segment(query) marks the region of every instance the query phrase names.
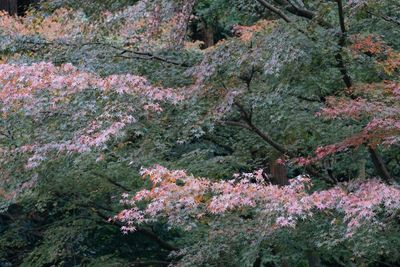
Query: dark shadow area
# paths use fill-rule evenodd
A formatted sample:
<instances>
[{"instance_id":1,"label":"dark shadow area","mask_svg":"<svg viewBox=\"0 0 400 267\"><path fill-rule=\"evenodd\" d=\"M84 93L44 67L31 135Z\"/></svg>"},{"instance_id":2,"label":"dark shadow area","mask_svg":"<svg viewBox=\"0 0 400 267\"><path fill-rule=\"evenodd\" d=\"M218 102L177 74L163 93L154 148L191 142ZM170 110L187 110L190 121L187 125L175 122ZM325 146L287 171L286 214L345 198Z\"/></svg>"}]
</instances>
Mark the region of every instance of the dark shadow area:
<instances>
[{"instance_id":1,"label":"dark shadow area","mask_svg":"<svg viewBox=\"0 0 400 267\"><path fill-rule=\"evenodd\" d=\"M11 15L14 15L23 16L30 6L39 2L41 0L1 0L0 3L0 10L3 10L7 12Z\"/></svg>"}]
</instances>

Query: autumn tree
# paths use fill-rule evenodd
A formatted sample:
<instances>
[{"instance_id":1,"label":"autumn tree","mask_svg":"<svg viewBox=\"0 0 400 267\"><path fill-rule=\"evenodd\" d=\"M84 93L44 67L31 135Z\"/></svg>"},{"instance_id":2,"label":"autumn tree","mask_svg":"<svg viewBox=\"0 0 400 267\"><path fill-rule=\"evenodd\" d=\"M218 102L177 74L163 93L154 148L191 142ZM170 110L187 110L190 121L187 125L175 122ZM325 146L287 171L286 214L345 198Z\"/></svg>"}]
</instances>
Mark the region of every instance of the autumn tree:
<instances>
[{"instance_id":1,"label":"autumn tree","mask_svg":"<svg viewBox=\"0 0 400 267\"><path fill-rule=\"evenodd\" d=\"M398 5L396 1L374 1L198 0L89 1L44 1L21 17L0 14L0 153L0 233L0 265L43 266L104 266L157 265L274 266L301 265L318 266L398 264L399 178L399 56Z\"/></svg>"}]
</instances>

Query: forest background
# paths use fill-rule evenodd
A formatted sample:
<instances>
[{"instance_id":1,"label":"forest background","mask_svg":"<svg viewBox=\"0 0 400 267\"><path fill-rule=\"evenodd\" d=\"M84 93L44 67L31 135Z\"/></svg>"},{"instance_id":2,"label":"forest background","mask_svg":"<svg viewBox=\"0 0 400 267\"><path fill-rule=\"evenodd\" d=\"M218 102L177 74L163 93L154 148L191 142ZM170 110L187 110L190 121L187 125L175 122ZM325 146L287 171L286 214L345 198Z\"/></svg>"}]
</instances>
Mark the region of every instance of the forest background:
<instances>
[{"instance_id":1,"label":"forest background","mask_svg":"<svg viewBox=\"0 0 400 267\"><path fill-rule=\"evenodd\" d=\"M400 262L400 190L398 186L400 174L400 51L400 4L395 0L197 0L53 0L21 5L17 14L0 13L0 266L344 266L398 266Z\"/></svg>"}]
</instances>

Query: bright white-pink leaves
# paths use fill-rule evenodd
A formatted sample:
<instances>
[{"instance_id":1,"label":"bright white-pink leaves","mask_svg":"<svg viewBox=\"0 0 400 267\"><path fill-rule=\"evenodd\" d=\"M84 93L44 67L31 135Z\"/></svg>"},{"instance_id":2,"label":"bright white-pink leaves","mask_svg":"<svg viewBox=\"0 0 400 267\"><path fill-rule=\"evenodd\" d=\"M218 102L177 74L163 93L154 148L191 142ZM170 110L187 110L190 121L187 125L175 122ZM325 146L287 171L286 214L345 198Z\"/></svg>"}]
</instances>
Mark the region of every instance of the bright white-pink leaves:
<instances>
[{"instance_id":1,"label":"bright white-pink leaves","mask_svg":"<svg viewBox=\"0 0 400 267\"><path fill-rule=\"evenodd\" d=\"M37 166L46 159L45 155L50 151L67 152L86 152L94 148L102 148L106 142L112 138L121 134L126 126L136 122L135 118L149 112L162 112L162 103L176 104L184 99L183 95L176 89L153 86L146 78L130 74L114 75L103 77L91 72L80 70L70 64L56 66L50 63L42 62L29 65L7 64L0 64L0 109L2 117L12 121L16 114L39 125L44 126L49 117L53 117L60 121L60 124L65 124L65 118L70 118L67 123L72 128L67 128L63 133L58 126L36 128L40 133L33 133L29 144L23 144L9 152L26 153L33 154L28 161L27 168L32 168ZM79 95L84 95L88 92L84 98L80 99Z\"/></svg>"},{"instance_id":2,"label":"bright white-pink leaves","mask_svg":"<svg viewBox=\"0 0 400 267\"><path fill-rule=\"evenodd\" d=\"M360 226L367 224L380 223L377 214L393 215L400 210L400 189L384 184L377 180L357 181L338 185L330 189L308 194L312 182L308 177L300 176L292 180L290 185L282 187L263 183L251 183L248 179L238 180L213 182L203 178L196 178L181 171L170 171L160 165L150 169L144 169L141 174L145 177L149 177L153 184L152 190L141 190L132 197L124 196L123 203L132 207L121 212L114 218L130 225L135 225L150 221L154 221L161 218L166 218L171 225L178 226L192 225L196 218L202 218L206 213L210 216L233 212L245 209L253 209L262 218L274 218L273 223L270 227L275 229L281 227L289 226L294 227L297 221L306 219L316 213L324 214L328 211L342 217L347 225L349 234ZM138 202L143 203L147 203L143 209L138 208Z\"/></svg>"}]
</instances>

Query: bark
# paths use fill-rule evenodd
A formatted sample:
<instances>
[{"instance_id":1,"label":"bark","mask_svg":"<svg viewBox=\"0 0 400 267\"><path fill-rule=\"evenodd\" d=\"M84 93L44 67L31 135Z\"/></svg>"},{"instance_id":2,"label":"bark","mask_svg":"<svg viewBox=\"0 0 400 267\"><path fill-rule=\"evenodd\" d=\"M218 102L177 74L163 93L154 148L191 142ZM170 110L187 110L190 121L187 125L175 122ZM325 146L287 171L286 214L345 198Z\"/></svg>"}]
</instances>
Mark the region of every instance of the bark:
<instances>
[{"instance_id":1,"label":"bark","mask_svg":"<svg viewBox=\"0 0 400 267\"><path fill-rule=\"evenodd\" d=\"M167 261L152 260L150 261L140 261L130 262L127 266L127 267L142 266L167 266L171 265L171 262Z\"/></svg>"},{"instance_id":2,"label":"bark","mask_svg":"<svg viewBox=\"0 0 400 267\"><path fill-rule=\"evenodd\" d=\"M339 51L335 55L335 59L337 63L337 67L341 74L344 83L349 90L353 85L352 80L349 74L342 55L342 51L346 44L347 29L346 29L344 13L342 0L336 0L338 8L338 16L341 33L338 43L339 47ZM392 183L393 179L390 174L384 162L378 153L375 149L369 149L369 153L372 161L374 165L376 171L379 175L385 182ZM268 9L274 13L278 15L288 23L293 21L288 17L278 8L268 3L264 0L256 0L261 4ZM305 14L304 12L295 11L296 7L292 5L291 9L290 7L285 9L292 14L309 19L312 19L316 16L313 12ZM319 26L326 28L330 28L334 27L323 21L319 21ZM286 2L290 4L287 0L275 0L281 2ZM351 99L355 96L350 95Z\"/></svg>"},{"instance_id":3,"label":"bark","mask_svg":"<svg viewBox=\"0 0 400 267\"><path fill-rule=\"evenodd\" d=\"M158 244L160 248L162 248L169 251L176 251L180 249L178 248L173 245L162 239L152 231L145 228L140 228L138 227L136 231L137 232L141 233L151 240ZM109 217L98 210L94 208L94 211L97 215L108 223L109 223ZM123 224L117 221L113 221L111 224L119 227L123 226Z\"/></svg>"},{"instance_id":4,"label":"bark","mask_svg":"<svg viewBox=\"0 0 400 267\"><path fill-rule=\"evenodd\" d=\"M17 0L1 0L0 3L0 10L3 10L7 12L11 15L15 15L17 12Z\"/></svg>"},{"instance_id":5,"label":"bark","mask_svg":"<svg viewBox=\"0 0 400 267\"><path fill-rule=\"evenodd\" d=\"M360 160L359 165L358 177L356 178L364 180L366 179L366 161L367 160L364 159Z\"/></svg>"},{"instance_id":6,"label":"bark","mask_svg":"<svg viewBox=\"0 0 400 267\"><path fill-rule=\"evenodd\" d=\"M345 35L347 31L346 31L344 15L342 0L336 0L338 5L339 22L342 34Z\"/></svg>"},{"instance_id":7,"label":"bark","mask_svg":"<svg viewBox=\"0 0 400 267\"><path fill-rule=\"evenodd\" d=\"M289 261L286 259L282 259L280 265L280 267L290 267Z\"/></svg>"},{"instance_id":8,"label":"bark","mask_svg":"<svg viewBox=\"0 0 400 267\"><path fill-rule=\"evenodd\" d=\"M264 132L255 125L252 121L252 114L247 111L239 102L234 102L235 106L237 106L242 115L243 122L234 122L224 123L234 126L238 126L249 130L255 133L260 137L267 143L277 151L281 154L294 158L299 157L295 153L291 152L282 145L272 139L268 134ZM328 177L322 176L313 166L307 165L305 169L311 176L320 177L330 184L335 184L335 181Z\"/></svg>"},{"instance_id":9,"label":"bark","mask_svg":"<svg viewBox=\"0 0 400 267\"><path fill-rule=\"evenodd\" d=\"M289 180L287 174L287 170L285 165L277 163L275 158L270 161L269 167L270 165L270 173L272 177L273 183L276 184L283 186L289 184Z\"/></svg>"},{"instance_id":10,"label":"bark","mask_svg":"<svg viewBox=\"0 0 400 267\"><path fill-rule=\"evenodd\" d=\"M203 23L203 26L201 30L203 38L204 44L204 48L206 48L210 47L214 45L214 32L213 28L209 25L205 23Z\"/></svg>"},{"instance_id":11,"label":"bark","mask_svg":"<svg viewBox=\"0 0 400 267\"><path fill-rule=\"evenodd\" d=\"M348 73L347 69L345 65L344 60L341 54L343 49L344 48L346 43L347 31L345 25L344 13L343 9L343 5L341 0L337 0L339 18L340 30L341 28L341 33L338 44L340 48L338 52L335 56L335 58L337 62L337 66L342 76L343 81L349 90L352 86L352 82L351 78Z\"/></svg>"},{"instance_id":12,"label":"bark","mask_svg":"<svg viewBox=\"0 0 400 267\"><path fill-rule=\"evenodd\" d=\"M284 6L285 10L297 16L302 17L309 19L313 19L315 17L315 13L309 10L308 10L298 7L290 2L286 0L275 0L275 2L279 4Z\"/></svg>"},{"instance_id":13,"label":"bark","mask_svg":"<svg viewBox=\"0 0 400 267\"><path fill-rule=\"evenodd\" d=\"M315 252L317 251L310 251L307 253L308 263L309 267L321 267L321 261L319 255Z\"/></svg>"},{"instance_id":14,"label":"bark","mask_svg":"<svg viewBox=\"0 0 400 267\"><path fill-rule=\"evenodd\" d=\"M372 161L374 165L376 171L381 178L387 183L392 184L394 181L386 167L386 166L383 160L379 154L376 150L376 149L369 147L368 150L369 153Z\"/></svg>"},{"instance_id":15,"label":"bark","mask_svg":"<svg viewBox=\"0 0 400 267\"><path fill-rule=\"evenodd\" d=\"M81 48L85 46L101 46L113 48L115 50L119 53L114 57L116 57L145 60L150 60L163 62L169 64L178 66L186 68L191 66L184 62L179 62L162 57L150 52L142 51L132 50L102 42L89 42L79 43L57 42L43 42L26 40L22 40L21 43L32 45L33 47L38 46L61 46ZM124 44L129 46L129 43Z\"/></svg>"},{"instance_id":16,"label":"bark","mask_svg":"<svg viewBox=\"0 0 400 267\"><path fill-rule=\"evenodd\" d=\"M291 22L291 19L287 16L278 8L264 0L257 0L260 4L273 13L277 15L287 22Z\"/></svg>"},{"instance_id":17,"label":"bark","mask_svg":"<svg viewBox=\"0 0 400 267\"><path fill-rule=\"evenodd\" d=\"M256 260L253 264L253 267L261 267L261 262L262 264L261 260L260 256L259 258L258 256Z\"/></svg>"}]
</instances>

